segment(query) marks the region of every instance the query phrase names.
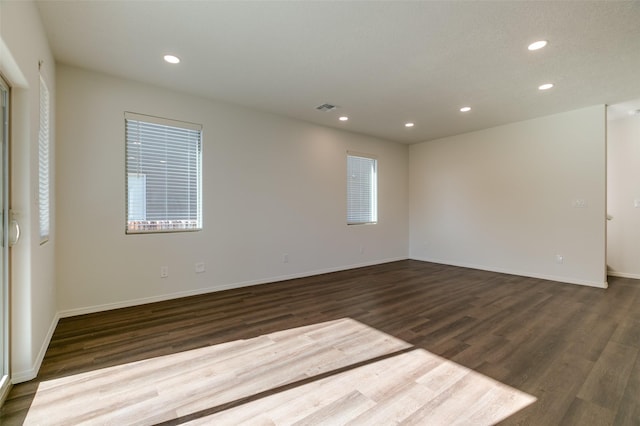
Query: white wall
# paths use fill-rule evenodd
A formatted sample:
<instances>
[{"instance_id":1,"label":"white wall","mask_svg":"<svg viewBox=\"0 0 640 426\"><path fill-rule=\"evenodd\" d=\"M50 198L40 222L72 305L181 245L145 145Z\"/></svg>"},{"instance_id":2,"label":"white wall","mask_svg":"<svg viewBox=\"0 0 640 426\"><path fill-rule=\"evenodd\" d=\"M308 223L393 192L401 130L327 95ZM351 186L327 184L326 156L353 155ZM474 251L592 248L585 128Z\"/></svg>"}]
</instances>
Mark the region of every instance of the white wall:
<instances>
[{"instance_id":1,"label":"white wall","mask_svg":"<svg viewBox=\"0 0 640 426\"><path fill-rule=\"evenodd\" d=\"M11 374L14 382L29 380L36 375L57 321L56 308L54 246L56 237L55 214L51 218L51 237L48 243L40 246L38 226L38 142L39 120L39 78L38 63L43 60L42 73L50 91L52 101L51 128L51 155L55 157L55 64L34 2L10 2L2 1L0 5L0 70L12 87L11 103L11 208L19 214L18 219L22 232L22 239L11 251ZM55 212L55 191L52 183L51 202L52 212ZM51 181L55 183L55 167L52 159Z\"/></svg>"},{"instance_id":2,"label":"white wall","mask_svg":"<svg viewBox=\"0 0 640 426\"><path fill-rule=\"evenodd\" d=\"M640 116L632 116L627 118L609 121L607 131L608 135L607 148L608 178L607 182L608 212L613 218L608 224L607 260L611 275L640 279Z\"/></svg>"},{"instance_id":3,"label":"white wall","mask_svg":"<svg viewBox=\"0 0 640 426\"><path fill-rule=\"evenodd\" d=\"M606 287L605 244L605 106L597 106L414 145L410 146L410 258L601 287ZM586 200L587 208L573 208L573 202L578 199ZM557 254L563 255L563 264L555 263Z\"/></svg>"},{"instance_id":4,"label":"white wall","mask_svg":"<svg viewBox=\"0 0 640 426\"><path fill-rule=\"evenodd\" d=\"M63 316L188 294L221 289L406 258L408 253L408 146L402 145L207 100L67 66L57 68L58 102L57 192L58 200L57 280L59 307ZM124 111L201 123L203 127L203 213L204 230L200 232L125 236ZM375 154L379 162L379 221L378 225L346 226L346 150ZM206 273L195 274L195 262L206 262ZM169 277L161 280L159 272L162 265L169 266ZM289 253L289 263L283 263L283 253Z\"/></svg>"}]
</instances>

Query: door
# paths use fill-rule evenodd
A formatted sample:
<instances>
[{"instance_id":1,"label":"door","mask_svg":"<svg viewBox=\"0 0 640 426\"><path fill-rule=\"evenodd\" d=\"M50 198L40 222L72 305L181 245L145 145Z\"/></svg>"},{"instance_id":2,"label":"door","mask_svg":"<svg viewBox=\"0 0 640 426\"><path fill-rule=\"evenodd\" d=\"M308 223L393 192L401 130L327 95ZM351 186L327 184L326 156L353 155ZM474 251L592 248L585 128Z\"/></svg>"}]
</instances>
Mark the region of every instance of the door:
<instances>
[{"instance_id":1,"label":"door","mask_svg":"<svg viewBox=\"0 0 640 426\"><path fill-rule=\"evenodd\" d=\"M6 395L9 385L9 296L8 271L9 219L8 196L8 170L9 104L9 87L0 76L0 222L0 341L0 404L2 401L2 397Z\"/></svg>"}]
</instances>

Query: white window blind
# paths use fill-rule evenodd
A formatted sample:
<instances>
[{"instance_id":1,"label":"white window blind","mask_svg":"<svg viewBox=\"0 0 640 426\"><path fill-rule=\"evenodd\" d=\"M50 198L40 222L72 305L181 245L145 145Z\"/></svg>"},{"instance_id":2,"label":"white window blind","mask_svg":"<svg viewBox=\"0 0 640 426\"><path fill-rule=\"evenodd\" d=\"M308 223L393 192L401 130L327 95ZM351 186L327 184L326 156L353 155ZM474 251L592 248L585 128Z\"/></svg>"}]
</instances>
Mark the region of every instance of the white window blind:
<instances>
[{"instance_id":1,"label":"white window blind","mask_svg":"<svg viewBox=\"0 0 640 426\"><path fill-rule=\"evenodd\" d=\"M42 77L40 77L40 110L39 131L38 148L39 170L38 178L39 186L38 200L39 212L39 232L41 244L48 241L50 233L50 157L49 153L50 149L50 102L49 91Z\"/></svg>"},{"instance_id":2,"label":"white window blind","mask_svg":"<svg viewBox=\"0 0 640 426\"><path fill-rule=\"evenodd\" d=\"M201 177L202 129L201 125L130 113L125 113L126 151L126 189L127 210L126 233L137 233L162 232L197 230L202 229Z\"/></svg>"},{"instance_id":3,"label":"white window blind","mask_svg":"<svg viewBox=\"0 0 640 426\"><path fill-rule=\"evenodd\" d=\"M364 224L377 222L377 161L375 158L357 154L348 153L347 158L347 224Z\"/></svg>"}]
</instances>

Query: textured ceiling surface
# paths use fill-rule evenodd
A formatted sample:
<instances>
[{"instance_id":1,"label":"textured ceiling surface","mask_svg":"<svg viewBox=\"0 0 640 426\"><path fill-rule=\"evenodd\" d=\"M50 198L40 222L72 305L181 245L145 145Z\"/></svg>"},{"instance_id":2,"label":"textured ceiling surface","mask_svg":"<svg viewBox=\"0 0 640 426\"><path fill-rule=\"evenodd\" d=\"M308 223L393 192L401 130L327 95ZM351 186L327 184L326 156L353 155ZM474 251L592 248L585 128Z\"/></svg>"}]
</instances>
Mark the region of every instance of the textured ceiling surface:
<instances>
[{"instance_id":1,"label":"textured ceiling surface","mask_svg":"<svg viewBox=\"0 0 640 426\"><path fill-rule=\"evenodd\" d=\"M37 3L56 61L193 94L394 141L413 143L598 104L615 104L640 98L640 2L526 1L509 2L393 1L71 1L44 0ZM526 45L541 38L549 41L547 48L530 53ZM169 52L183 59L179 65L165 64L161 57ZM315 106L328 102L340 107L330 112L316 112ZM543 93L536 88L547 81L555 84L554 88ZM466 104L473 108L469 113L458 112ZM338 115L350 116L347 122L338 122ZM416 124L410 130L403 126L409 120Z\"/></svg>"}]
</instances>

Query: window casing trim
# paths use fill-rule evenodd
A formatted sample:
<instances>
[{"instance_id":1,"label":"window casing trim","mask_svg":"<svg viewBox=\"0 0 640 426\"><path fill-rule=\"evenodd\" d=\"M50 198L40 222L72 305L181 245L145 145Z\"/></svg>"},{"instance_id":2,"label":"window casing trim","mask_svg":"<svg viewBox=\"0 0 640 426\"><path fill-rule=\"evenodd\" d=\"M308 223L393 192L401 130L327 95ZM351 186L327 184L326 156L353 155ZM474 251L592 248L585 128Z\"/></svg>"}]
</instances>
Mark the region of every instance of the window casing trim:
<instances>
[{"instance_id":1,"label":"window casing trim","mask_svg":"<svg viewBox=\"0 0 640 426\"><path fill-rule=\"evenodd\" d=\"M125 204L126 220L125 231L127 235L182 232L196 232L202 230L203 226L202 203L202 157L203 145L202 141L203 133L201 124L194 123L141 114L125 111L124 115L125 147ZM177 193L171 191L172 185L157 188L164 197L180 195L190 191L195 197L195 210L191 206L181 211L180 215L186 215L182 218L170 218L171 214L168 210L164 212L167 216L162 218L131 219L129 178L131 174L145 174L147 170L142 170L140 164L145 164L146 168L157 169L158 165L154 163L143 162L131 168L130 157L136 153L131 151L134 145L138 145L150 137L157 129L153 129L137 142L129 139L129 122L134 125L148 126L152 127L154 125L177 129L197 134L197 139L190 139L191 135L187 134L185 139L176 138L174 134L156 145L149 145L148 155L154 155L158 153L158 147L165 143L165 153L184 154L195 157L195 163L189 163L187 167L189 173L194 174L196 181L196 186L188 186L189 190L180 187ZM168 145L172 138L174 142L196 141L195 151L175 149L176 145L172 146ZM145 194L144 199L145 206L144 211L148 210L152 216L158 216L158 212L152 213L153 205L158 205L157 200L153 201L146 198L150 194ZM158 175L166 178L177 171L167 169L164 174ZM165 157L165 161L159 161L159 163L172 163L171 157ZM181 174L185 172L183 164L177 172ZM167 129L171 135L171 129ZM195 212L195 218L191 217ZM152 190L153 185L149 185ZM154 195L158 196L157 191Z\"/></svg>"},{"instance_id":2,"label":"window casing trim","mask_svg":"<svg viewBox=\"0 0 640 426\"><path fill-rule=\"evenodd\" d=\"M203 126L197 123L171 119L155 116L142 114L131 112L125 111L124 114L125 120L142 121L148 123L175 127L202 132Z\"/></svg>"},{"instance_id":3,"label":"window casing trim","mask_svg":"<svg viewBox=\"0 0 640 426\"><path fill-rule=\"evenodd\" d=\"M369 189L369 198L367 201L367 209L362 210L362 206L358 206L353 212L352 207L352 201L350 197L350 187L349 176L347 176L347 226L366 225L374 225L378 223L378 159L375 155L348 150L346 158L347 164L347 174L349 170L349 159L353 157L368 160L372 160L372 170L370 176L371 180L368 185L363 185L359 190ZM363 217L368 215L368 218Z\"/></svg>"}]
</instances>

